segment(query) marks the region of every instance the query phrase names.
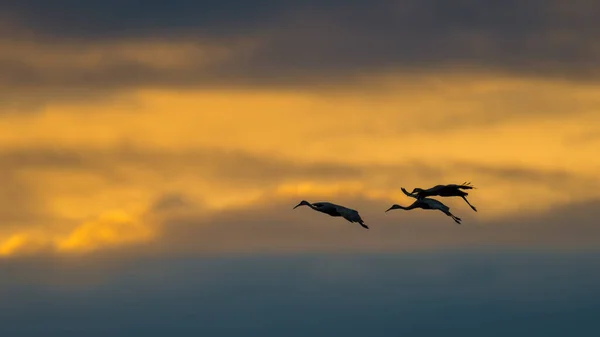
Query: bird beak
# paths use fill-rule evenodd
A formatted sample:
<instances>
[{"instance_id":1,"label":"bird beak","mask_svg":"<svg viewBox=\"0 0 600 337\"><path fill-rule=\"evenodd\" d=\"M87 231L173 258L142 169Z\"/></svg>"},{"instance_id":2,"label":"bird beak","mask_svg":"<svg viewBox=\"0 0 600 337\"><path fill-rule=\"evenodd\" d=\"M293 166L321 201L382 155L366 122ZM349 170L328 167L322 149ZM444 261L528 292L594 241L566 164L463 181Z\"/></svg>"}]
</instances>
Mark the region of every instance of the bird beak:
<instances>
[{"instance_id":1,"label":"bird beak","mask_svg":"<svg viewBox=\"0 0 600 337\"><path fill-rule=\"evenodd\" d=\"M384 212L387 212L393 209L393 206L391 207L387 210Z\"/></svg>"},{"instance_id":2,"label":"bird beak","mask_svg":"<svg viewBox=\"0 0 600 337\"><path fill-rule=\"evenodd\" d=\"M292 209L295 209L303 204L301 204L301 203L297 205Z\"/></svg>"}]
</instances>

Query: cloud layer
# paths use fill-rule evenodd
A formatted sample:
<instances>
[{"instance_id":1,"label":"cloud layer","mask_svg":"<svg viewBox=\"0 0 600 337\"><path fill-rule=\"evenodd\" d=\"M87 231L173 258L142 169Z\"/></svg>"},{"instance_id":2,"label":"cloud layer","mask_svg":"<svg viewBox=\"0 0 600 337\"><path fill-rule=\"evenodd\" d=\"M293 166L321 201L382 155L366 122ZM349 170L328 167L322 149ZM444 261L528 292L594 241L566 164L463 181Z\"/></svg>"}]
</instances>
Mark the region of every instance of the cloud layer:
<instances>
[{"instance_id":1,"label":"cloud layer","mask_svg":"<svg viewBox=\"0 0 600 337\"><path fill-rule=\"evenodd\" d=\"M595 243L586 207L575 213L568 208L598 201L598 157L590 154L599 146L598 43L597 3L577 0L567 6L558 1L379 1L190 2L90 1L83 3L63 0L51 3L40 1L0 1L0 184L0 253L7 258L28 253L65 255L124 248L174 250L190 237L204 238L206 251L261 249L317 249L321 247L384 249L389 247L482 244L521 245L526 230L533 246L574 247L579 239L586 247ZM384 217L378 209L408 201L399 189L470 180L479 188L469 198L482 212L462 214L462 200L444 200L473 226L458 229L434 212L396 213ZM302 199L346 202L373 220L374 230L366 234L330 218L288 208ZM397 218L437 228L426 236L416 227L393 227ZM557 209L574 217L554 223ZM411 241L408 228L423 238ZM294 231L297 241L283 231Z\"/></svg>"},{"instance_id":2,"label":"cloud layer","mask_svg":"<svg viewBox=\"0 0 600 337\"><path fill-rule=\"evenodd\" d=\"M0 244L0 252L7 257L41 253L62 254L100 252L105 249L133 246L133 250L122 252L136 255L159 251L165 254L184 252L195 254L214 253L332 251L386 251L459 247L537 247L579 249L596 247L599 229L595 224L598 199L592 192L574 197L572 193L600 184L594 177L583 178L568 172L545 172L518 168L461 164L439 168L427 165L355 165L335 163L297 163L273 157L262 157L241 152L198 151L185 153L149 152L124 148L116 151L88 151L84 152L41 150L3 154L0 159L7 173L30 172L28 183L36 187L23 199L14 199L10 189L3 192L5 202L2 206L4 236ZM414 201L400 193L401 186L411 189L425 183L460 175L456 172L489 182L470 193L469 199L481 211L475 214L461 199L447 198L440 199L451 207L452 212L465 220L461 227L440 212L423 210L382 212L394 203L408 205ZM367 231L342 219L329 217L306 208L291 210L302 198L311 201L332 201L358 210L372 230Z\"/></svg>"},{"instance_id":3,"label":"cloud layer","mask_svg":"<svg viewBox=\"0 0 600 337\"><path fill-rule=\"evenodd\" d=\"M85 89L101 89L178 86L183 87L304 87L345 84L370 78L375 74L448 73L499 73L526 77L597 81L600 55L599 36L600 27L592 14L600 10L595 2L582 0L571 2L568 7L561 1L460 1L426 0L380 1L376 4L365 1L286 1L278 2L154 1L141 6L135 1L92 1L85 4L66 0L49 3L41 1L4 1L0 4L7 27L0 27L1 45L0 69L4 75L1 84L4 88L38 90L40 95L60 95L60 90L77 91L87 96Z\"/></svg>"}]
</instances>

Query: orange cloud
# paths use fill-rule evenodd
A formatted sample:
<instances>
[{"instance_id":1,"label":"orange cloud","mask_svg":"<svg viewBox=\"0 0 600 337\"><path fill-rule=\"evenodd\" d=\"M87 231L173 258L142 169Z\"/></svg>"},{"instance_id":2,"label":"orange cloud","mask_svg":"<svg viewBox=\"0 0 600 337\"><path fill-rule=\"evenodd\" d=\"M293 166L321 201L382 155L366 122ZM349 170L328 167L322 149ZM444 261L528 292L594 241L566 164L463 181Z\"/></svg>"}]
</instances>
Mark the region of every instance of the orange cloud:
<instances>
[{"instance_id":1,"label":"orange cloud","mask_svg":"<svg viewBox=\"0 0 600 337\"><path fill-rule=\"evenodd\" d=\"M466 216L485 224L505 216L545 211L599 197L597 170L600 162L591 154L597 145L595 137L578 138L578 146L572 144L578 134L599 132L600 101L595 94L597 86L572 83L462 75L441 74L436 82L426 75L410 78L388 77L364 88L359 85L319 91L252 90L179 90L157 89L120 92L125 101L82 102L68 101L46 105L43 113L1 115L0 120L0 164L4 181L17 176L32 192L15 199L20 187L0 191L1 208L18 208L16 202L36 198L36 219L23 216L30 208L8 213L5 222L16 224L4 230L1 252L8 256L38 245L26 234L33 228L44 233L42 243L58 254L100 251L104 248L163 240L158 218L146 218L153 201L170 192L183 195L195 204L183 213L222 214L230 210L292 199L368 200L386 207L393 203L410 203L398 188L428 187L440 183L471 181L479 188L468 199L481 210ZM449 199L447 204L457 208L463 202Z\"/></svg>"},{"instance_id":2,"label":"orange cloud","mask_svg":"<svg viewBox=\"0 0 600 337\"><path fill-rule=\"evenodd\" d=\"M101 248L124 244L128 244L147 241L153 238L155 233L150 227L141 223L123 211L112 211L103 214L98 218L80 225L64 238L57 240L56 248L58 252L87 252Z\"/></svg>"},{"instance_id":3,"label":"orange cloud","mask_svg":"<svg viewBox=\"0 0 600 337\"><path fill-rule=\"evenodd\" d=\"M8 235L4 235L4 237L0 237L0 257L8 257L22 255L34 254L41 251L47 250L53 234L44 233L43 231L32 229L27 229L23 230L18 229L14 230L10 230Z\"/></svg>"},{"instance_id":4,"label":"orange cloud","mask_svg":"<svg viewBox=\"0 0 600 337\"><path fill-rule=\"evenodd\" d=\"M18 234L14 234L10 236L4 240L0 243L0 256L7 256L12 255L16 253L26 246L29 242L29 238L26 234L20 233Z\"/></svg>"},{"instance_id":5,"label":"orange cloud","mask_svg":"<svg viewBox=\"0 0 600 337\"><path fill-rule=\"evenodd\" d=\"M16 256L24 254L31 254L46 250L61 254L76 253L87 253L102 249L150 241L156 237L156 231L151 224L147 224L123 211L109 211L92 220L83 223L63 234L59 229L46 228L39 228L34 231L28 230L15 230L4 239L0 241L0 256L5 257Z\"/></svg>"}]
</instances>

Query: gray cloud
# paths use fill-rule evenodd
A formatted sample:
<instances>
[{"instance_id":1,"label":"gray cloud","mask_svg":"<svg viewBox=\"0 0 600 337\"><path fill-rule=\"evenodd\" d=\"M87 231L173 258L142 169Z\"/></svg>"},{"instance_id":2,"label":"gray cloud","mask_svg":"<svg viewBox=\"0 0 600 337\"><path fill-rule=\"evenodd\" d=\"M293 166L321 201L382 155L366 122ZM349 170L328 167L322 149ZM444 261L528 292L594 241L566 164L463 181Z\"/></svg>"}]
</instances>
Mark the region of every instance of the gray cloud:
<instances>
[{"instance_id":1,"label":"gray cloud","mask_svg":"<svg viewBox=\"0 0 600 337\"><path fill-rule=\"evenodd\" d=\"M145 38L171 38L204 41L227 47L240 38L252 38L261 41L256 49L211 66L187 64L176 69L161 69L129 59L105 59L89 69L43 69L17 59L2 59L3 86L29 88L110 89L118 87L175 85L192 86L308 86L343 83L365 74L398 70L405 74L414 71L436 72L453 71L483 71L506 72L519 75L596 81L598 77L600 25L592 14L600 10L599 3L584 0L572 1L567 8L562 1L518 0L502 1L386 0L375 3L364 1L321 1L242 2L190 1L152 2L141 6L135 1L90 1L85 4L67 0L49 3L42 1L4 1L0 5L13 21L29 29L36 38L74 42ZM6 30L18 36L19 29Z\"/></svg>"},{"instance_id":2,"label":"gray cloud","mask_svg":"<svg viewBox=\"0 0 600 337\"><path fill-rule=\"evenodd\" d=\"M233 34L243 34L248 28L255 29L265 22L281 13L282 8L294 3L274 1L220 1L210 0L196 1L186 0L164 1L153 1L142 4L137 0L109 1L94 0L85 5L73 0L60 0L50 3L39 0L18 1L3 0L0 5L7 17L18 23L27 24L31 31L49 38L62 39L103 39L157 35L170 36L188 33L212 36L229 36Z\"/></svg>"}]
</instances>

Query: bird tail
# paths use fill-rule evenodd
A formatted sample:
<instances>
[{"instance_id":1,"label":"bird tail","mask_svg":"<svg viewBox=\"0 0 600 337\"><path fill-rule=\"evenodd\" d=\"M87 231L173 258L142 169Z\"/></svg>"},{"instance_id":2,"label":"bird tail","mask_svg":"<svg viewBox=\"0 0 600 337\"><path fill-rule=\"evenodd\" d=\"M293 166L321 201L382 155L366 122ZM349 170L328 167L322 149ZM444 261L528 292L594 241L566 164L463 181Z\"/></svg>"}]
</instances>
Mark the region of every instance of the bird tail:
<instances>
[{"instance_id":1,"label":"bird tail","mask_svg":"<svg viewBox=\"0 0 600 337\"><path fill-rule=\"evenodd\" d=\"M476 189L476 187L472 186L470 182L465 182L458 186L459 189Z\"/></svg>"}]
</instances>

